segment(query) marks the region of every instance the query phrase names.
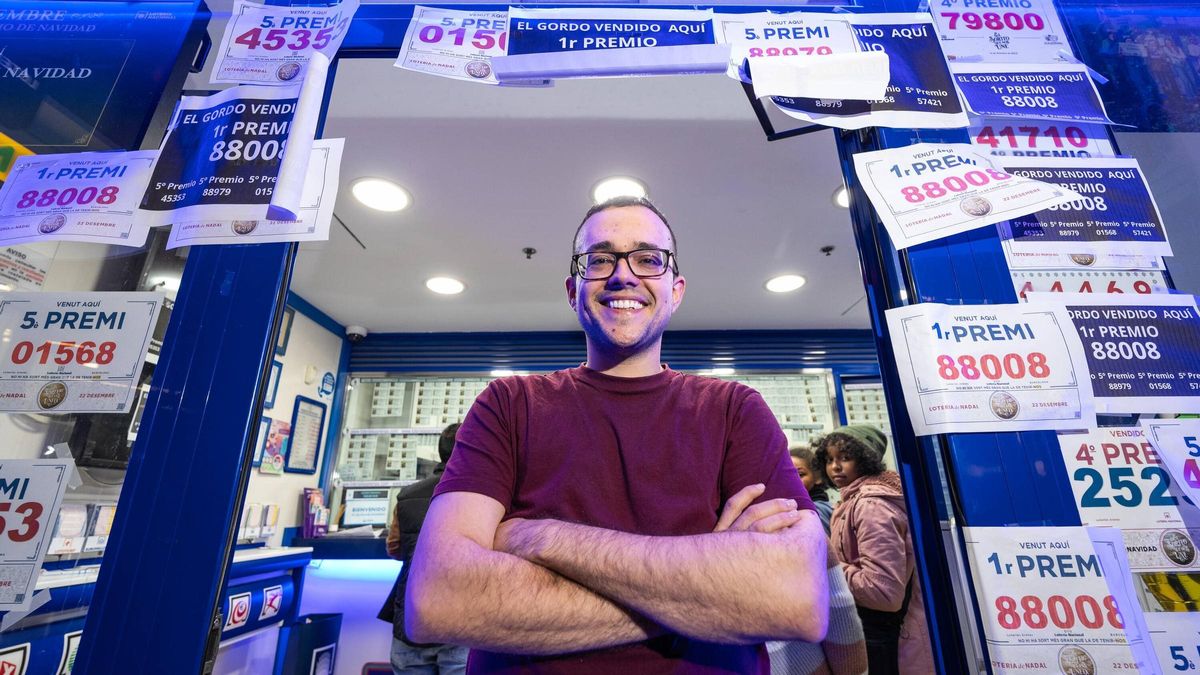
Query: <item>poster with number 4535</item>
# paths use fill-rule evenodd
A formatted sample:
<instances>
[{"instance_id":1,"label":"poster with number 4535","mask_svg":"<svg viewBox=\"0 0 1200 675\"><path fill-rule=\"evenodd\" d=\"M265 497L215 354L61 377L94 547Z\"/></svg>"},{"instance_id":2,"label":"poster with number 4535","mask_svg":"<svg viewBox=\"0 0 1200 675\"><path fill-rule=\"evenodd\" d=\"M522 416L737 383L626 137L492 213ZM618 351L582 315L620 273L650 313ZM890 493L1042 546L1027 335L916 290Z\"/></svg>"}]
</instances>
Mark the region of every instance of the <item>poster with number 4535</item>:
<instances>
[{"instance_id":1,"label":"poster with number 4535","mask_svg":"<svg viewBox=\"0 0 1200 675\"><path fill-rule=\"evenodd\" d=\"M311 55L317 51L332 60L341 44L359 4L359 0L345 0L329 6L284 6L236 0L220 46L211 79L211 83L294 84L303 81Z\"/></svg>"}]
</instances>

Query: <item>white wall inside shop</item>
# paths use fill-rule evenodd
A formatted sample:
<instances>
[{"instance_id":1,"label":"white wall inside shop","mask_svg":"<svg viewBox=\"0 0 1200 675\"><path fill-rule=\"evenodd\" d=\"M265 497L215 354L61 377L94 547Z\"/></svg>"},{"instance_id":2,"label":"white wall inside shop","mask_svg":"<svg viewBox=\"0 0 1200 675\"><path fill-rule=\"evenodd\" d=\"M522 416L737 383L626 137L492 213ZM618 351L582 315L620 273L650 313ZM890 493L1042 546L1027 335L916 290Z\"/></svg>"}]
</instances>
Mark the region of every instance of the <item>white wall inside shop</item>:
<instances>
[{"instance_id":1,"label":"white wall inside shop","mask_svg":"<svg viewBox=\"0 0 1200 675\"><path fill-rule=\"evenodd\" d=\"M273 407L262 412L264 417L290 422L296 397L301 396L325 404L326 409L316 473L310 474L285 472L281 475L262 474L256 467L250 478L245 504L278 504L280 512L276 533L266 541L269 546L280 546L283 528L300 526L299 507L303 488L317 487L326 457L325 449L330 433L330 419L332 411L332 396L320 396L319 391L323 375L328 372L337 375L344 338L342 334L336 334L297 311L294 316L285 354L275 355L274 360L283 363ZM313 381L305 383L305 371L316 372Z\"/></svg>"}]
</instances>

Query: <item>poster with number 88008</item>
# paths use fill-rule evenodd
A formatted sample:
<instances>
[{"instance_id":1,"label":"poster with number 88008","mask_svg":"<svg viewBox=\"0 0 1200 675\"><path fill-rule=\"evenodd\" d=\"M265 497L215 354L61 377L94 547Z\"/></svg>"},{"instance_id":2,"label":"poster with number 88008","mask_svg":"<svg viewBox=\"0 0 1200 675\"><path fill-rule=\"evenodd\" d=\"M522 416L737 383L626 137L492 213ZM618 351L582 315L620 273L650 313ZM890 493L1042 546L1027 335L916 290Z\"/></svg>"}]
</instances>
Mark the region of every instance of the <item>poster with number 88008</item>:
<instances>
[{"instance_id":1,"label":"poster with number 88008","mask_svg":"<svg viewBox=\"0 0 1200 675\"><path fill-rule=\"evenodd\" d=\"M70 475L74 469L72 460L0 460L0 611L24 609L29 606L38 571L47 552L53 528Z\"/></svg>"},{"instance_id":2,"label":"poster with number 88008","mask_svg":"<svg viewBox=\"0 0 1200 675\"><path fill-rule=\"evenodd\" d=\"M320 52L332 60L341 44L359 4L359 0L345 0L330 6L282 6L236 0L220 46L211 79L212 83L295 84L304 80L308 62L314 52Z\"/></svg>"},{"instance_id":3,"label":"poster with number 88008","mask_svg":"<svg viewBox=\"0 0 1200 675\"><path fill-rule=\"evenodd\" d=\"M1046 63L1064 61L1060 51L1070 52L1070 47L1052 0L1027 0L999 3L970 0L932 0L929 5L937 26L942 48L949 60L982 58L986 62Z\"/></svg>"},{"instance_id":4,"label":"poster with number 88008","mask_svg":"<svg viewBox=\"0 0 1200 675\"><path fill-rule=\"evenodd\" d=\"M1018 672L1024 675L1143 672L1154 663L1141 609L1129 583L1130 576L1118 531L1108 528L1064 527L966 527L963 531L990 660L989 671L998 675Z\"/></svg>"}]
</instances>

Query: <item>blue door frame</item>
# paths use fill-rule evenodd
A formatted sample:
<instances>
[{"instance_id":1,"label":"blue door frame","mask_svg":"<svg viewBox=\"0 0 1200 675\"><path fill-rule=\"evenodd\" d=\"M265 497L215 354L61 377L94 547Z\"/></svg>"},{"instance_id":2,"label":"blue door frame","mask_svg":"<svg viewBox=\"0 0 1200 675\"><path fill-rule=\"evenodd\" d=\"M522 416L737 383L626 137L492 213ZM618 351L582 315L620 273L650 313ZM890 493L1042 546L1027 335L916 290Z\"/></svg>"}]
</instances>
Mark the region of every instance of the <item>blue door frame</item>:
<instances>
[{"instance_id":1,"label":"blue door frame","mask_svg":"<svg viewBox=\"0 0 1200 675\"><path fill-rule=\"evenodd\" d=\"M191 252L122 495L114 530L89 613L77 662L77 671L92 674L141 672L196 673L202 668L206 641L232 553L232 540L249 473L253 435L296 249L294 243L251 246L194 247ZM952 519L968 525L1070 525L1078 523L1054 433L980 434L914 439L905 410L883 311L904 304L902 289L914 300L982 303L1015 301L1000 246L992 229L979 230L897 253L871 212L855 178L851 155L855 152L910 144L914 140L967 142L965 131L927 132L875 129L852 133L835 132L844 174L852 193L852 216L897 449L936 655L943 673L969 672L975 664L963 644L951 579L940 523ZM395 57L412 14L412 5L361 5L338 57ZM886 12L917 11L921 0L860 0L855 11ZM939 458L953 478L950 506L942 498ZM739 6L724 11L759 11L770 7ZM506 5L472 5L476 8L506 9Z\"/></svg>"}]
</instances>

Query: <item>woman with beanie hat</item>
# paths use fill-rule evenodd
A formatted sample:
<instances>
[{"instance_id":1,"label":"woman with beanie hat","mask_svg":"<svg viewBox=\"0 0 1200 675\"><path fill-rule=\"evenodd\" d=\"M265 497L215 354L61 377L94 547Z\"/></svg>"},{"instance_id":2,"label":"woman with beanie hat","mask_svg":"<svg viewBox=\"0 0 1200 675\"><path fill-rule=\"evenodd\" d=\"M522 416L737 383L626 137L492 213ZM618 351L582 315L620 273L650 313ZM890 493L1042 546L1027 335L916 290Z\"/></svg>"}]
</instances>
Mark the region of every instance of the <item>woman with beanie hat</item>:
<instances>
[{"instance_id":1,"label":"woman with beanie hat","mask_svg":"<svg viewBox=\"0 0 1200 675\"><path fill-rule=\"evenodd\" d=\"M816 443L815 464L840 491L841 499L831 518L831 549L841 562L863 626L871 675L926 674L934 671L923 602L915 570L915 560L899 475L886 469L883 460L888 441L882 432L867 425L851 425L836 429Z\"/></svg>"}]
</instances>

